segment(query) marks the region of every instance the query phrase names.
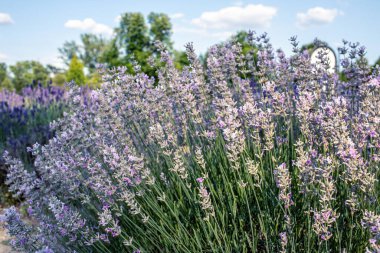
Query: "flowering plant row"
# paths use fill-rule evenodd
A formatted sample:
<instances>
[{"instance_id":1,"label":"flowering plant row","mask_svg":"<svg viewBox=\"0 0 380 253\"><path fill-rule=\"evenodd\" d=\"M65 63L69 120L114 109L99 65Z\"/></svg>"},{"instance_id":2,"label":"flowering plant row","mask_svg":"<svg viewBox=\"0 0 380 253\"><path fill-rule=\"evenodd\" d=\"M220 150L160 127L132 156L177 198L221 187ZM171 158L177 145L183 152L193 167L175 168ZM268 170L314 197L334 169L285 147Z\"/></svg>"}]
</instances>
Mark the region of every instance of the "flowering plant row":
<instances>
[{"instance_id":1,"label":"flowering plant row","mask_svg":"<svg viewBox=\"0 0 380 253\"><path fill-rule=\"evenodd\" d=\"M49 125L49 120L51 121L59 117L62 110L57 107L62 106L61 102L65 100L63 88L53 86L45 87L38 86L36 87L27 87L22 90L20 94L5 90L0 91L0 141L3 143L9 143L18 142L14 140L27 132L27 128L37 127L41 125ZM13 150L19 148L11 146ZM58 108L53 108L55 106Z\"/></svg>"},{"instance_id":2,"label":"flowering plant row","mask_svg":"<svg viewBox=\"0 0 380 253\"><path fill-rule=\"evenodd\" d=\"M7 149L11 155L19 158L27 164L31 163L31 156L26 152L26 148L36 142L45 143L53 136L49 129L49 122L62 116L64 96L64 90L58 87L44 87L40 86L34 87L30 86L23 89L20 94L4 90L0 90L0 151L1 155ZM14 200L4 184L6 174L5 163L4 159L0 158L0 205L12 203Z\"/></svg>"},{"instance_id":3,"label":"flowering plant row","mask_svg":"<svg viewBox=\"0 0 380 253\"><path fill-rule=\"evenodd\" d=\"M67 97L63 88L54 86L50 86L44 87L40 85L34 87L32 86L25 87L20 93L12 92L5 90L0 91L0 151L1 155L6 149L9 154L22 160L27 167L31 166L33 162L33 157L27 153L26 148L37 142L44 144L54 136L49 127L49 123L54 120L61 117L66 109L66 101ZM0 158L0 185L2 193L0 199L0 205L13 200L8 196L4 183L6 172L4 159ZM82 88L82 95L84 102L89 91L88 88Z\"/></svg>"},{"instance_id":4,"label":"flowering plant row","mask_svg":"<svg viewBox=\"0 0 380 253\"><path fill-rule=\"evenodd\" d=\"M34 170L26 170L21 162L5 153L5 158L10 167L7 181L13 194L25 197L29 214L34 220L33 225L24 223L14 208L7 209L1 219L13 238L12 245L27 252L329 252L378 252L380 248L379 184L380 114L380 78L378 69L370 70L363 64L364 48L346 41L340 51L345 82L329 71L325 54L320 53L320 65L311 65L308 51L300 51L296 38L291 38L294 54L288 58L281 50L274 51L266 34L260 35L250 32L249 42L254 50L243 55L240 44L233 41L210 47L205 68L197 57L191 44L185 45L190 65L180 72L175 68L168 52L158 43L161 60L157 81L141 72L139 66L134 66L135 74L127 74L124 67L102 71L104 85L98 90L91 92L89 105L80 104L80 91L74 87L69 90L70 111L50 126L58 133L45 145L36 144L28 150L35 156Z\"/></svg>"}]
</instances>

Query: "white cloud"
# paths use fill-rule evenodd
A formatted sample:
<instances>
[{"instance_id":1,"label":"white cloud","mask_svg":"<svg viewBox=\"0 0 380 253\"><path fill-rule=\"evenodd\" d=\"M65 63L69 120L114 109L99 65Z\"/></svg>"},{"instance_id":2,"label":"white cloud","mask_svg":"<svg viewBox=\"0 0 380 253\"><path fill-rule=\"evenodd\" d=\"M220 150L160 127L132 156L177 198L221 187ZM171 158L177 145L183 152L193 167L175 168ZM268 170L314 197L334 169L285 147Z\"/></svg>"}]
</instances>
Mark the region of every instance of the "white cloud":
<instances>
[{"instance_id":1,"label":"white cloud","mask_svg":"<svg viewBox=\"0 0 380 253\"><path fill-rule=\"evenodd\" d=\"M244 7L242 6L236 6L228 7L221 9L217 11L209 12L203 12L200 17L192 20L192 24L196 25L202 28L209 29L253 29L265 27L269 27L273 18L277 14L277 10L275 7L262 5L263 4L249 4Z\"/></svg>"},{"instance_id":2,"label":"white cloud","mask_svg":"<svg viewBox=\"0 0 380 253\"><path fill-rule=\"evenodd\" d=\"M6 13L0 13L0 25L3 24L10 24L14 23L14 22L11 17L10 14Z\"/></svg>"},{"instance_id":3,"label":"white cloud","mask_svg":"<svg viewBox=\"0 0 380 253\"><path fill-rule=\"evenodd\" d=\"M97 23L96 21L91 18L87 18L83 20L69 20L63 25L67 28L76 29L87 31L98 34L107 34L111 35L113 33L113 29L110 27L104 24Z\"/></svg>"},{"instance_id":4,"label":"white cloud","mask_svg":"<svg viewBox=\"0 0 380 253\"><path fill-rule=\"evenodd\" d=\"M315 7L307 10L306 12L302 13L297 13L297 25L302 28L310 27L310 26L327 24L333 22L335 18L339 15L343 15L343 12L336 9L328 9L320 7Z\"/></svg>"},{"instance_id":5,"label":"white cloud","mask_svg":"<svg viewBox=\"0 0 380 253\"><path fill-rule=\"evenodd\" d=\"M8 56L4 54L0 53L0 61L4 61L4 60L8 59Z\"/></svg>"},{"instance_id":6,"label":"white cloud","mask_svg":"<svg viewBox=\"0 0 380 253\"><path fill-rule=\"evenodd\" d=\"M168 16L172 19L179 19L184 17L184 13L174 13Z\"/></svg>"}]
</instances>

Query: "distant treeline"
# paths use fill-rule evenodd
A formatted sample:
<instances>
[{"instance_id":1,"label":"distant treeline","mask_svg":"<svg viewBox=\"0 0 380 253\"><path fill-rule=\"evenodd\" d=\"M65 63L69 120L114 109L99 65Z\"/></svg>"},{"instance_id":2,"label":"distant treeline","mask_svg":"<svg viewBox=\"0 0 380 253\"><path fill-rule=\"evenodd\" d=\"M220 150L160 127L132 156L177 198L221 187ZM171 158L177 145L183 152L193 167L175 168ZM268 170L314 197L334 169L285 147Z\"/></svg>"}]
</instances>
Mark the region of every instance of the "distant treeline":
<instances>
[{"instance_id":1,"label":"distant treeline","mask_svg":"<svg viewBox=\"0 0 380 253\"><path fill-rule=\"evenodd\" d=\"M100 85L100 77L96 70L98 64L102 64L107 67L122 66L127 66L129 72L133 72L133 62L137 62L140 66L142 71L148 75L156 77L156 70L153 63L158 61L157 46L155 42L160 41L163 46L166 47L171 54L176 68L182 69L188 62L185 51L173 50L172 31L172 25L169 16L163 13L153 13L148 14L147 21L142 13L125 13L121 15L119 25L114 28L114 34L109 40L100 35L85 33L80 36L81 40L80 43L73 41L66 41L58 50L65 67L61 68L51 65L44 65L37 61L21 61L8 67L5 63L0 63L0 89L4 88L10 90L21 91L23 87L30 85L40 85L45 86L50 85L61 86L65 83L73 80L76 84L81 85L85 84L91 87L96 87ZM237 33L231 39L238 40L243 46L243 51L249 51L249 45L247 42L247 32L242 31ZM310 49L313 44L308 44L301 47L304 49ZM380 57L375 64L380 64Z\"/></svg>"}]
</instances>

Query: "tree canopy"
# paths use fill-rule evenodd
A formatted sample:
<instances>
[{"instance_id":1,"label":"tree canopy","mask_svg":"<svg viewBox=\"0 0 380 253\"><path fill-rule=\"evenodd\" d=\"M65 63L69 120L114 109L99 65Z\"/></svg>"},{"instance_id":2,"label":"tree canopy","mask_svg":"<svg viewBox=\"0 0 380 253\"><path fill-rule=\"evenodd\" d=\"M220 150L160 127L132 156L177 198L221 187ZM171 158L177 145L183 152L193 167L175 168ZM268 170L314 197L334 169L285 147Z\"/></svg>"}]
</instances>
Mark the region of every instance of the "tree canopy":
<instances>
[{"instance_id":1,"label":"tree canopy","mask_svg":"<svg viewBox=\"0 0 380 253\"><path fill-rule=\"evenodd\" d=\"M4 88L9 90L13 90L13 85L8 75L7 66L5 63L0 63L0 90Z\"/></svg>"},{"instance_id":2,"label":"tree canopy","mask_svg":"<svg viewBox=\"0 0 380 253\"><path fill-rule=\"evenodd\" d=\"M66 77L67 77L67 81L74 81L77 85L81 85L85 84L85 76L82 62L78 59L76 55L74 55L71 60L68 71Z\"/></svg>"},{"instance_id":3,"label":"tree canopy","mask_svg":"<svg viewBox=\"0 0 380 253\"><path fill-rule=\"evenodd\" d=\"M19 91L27 85L41 83L42 85L46 85L48 81L49 77L49 71L40 63L36 61L20 61L15 64L10 66L10 69L13 75L13 79L12 82L15 89Z\"/></svg>"}]
</instances>

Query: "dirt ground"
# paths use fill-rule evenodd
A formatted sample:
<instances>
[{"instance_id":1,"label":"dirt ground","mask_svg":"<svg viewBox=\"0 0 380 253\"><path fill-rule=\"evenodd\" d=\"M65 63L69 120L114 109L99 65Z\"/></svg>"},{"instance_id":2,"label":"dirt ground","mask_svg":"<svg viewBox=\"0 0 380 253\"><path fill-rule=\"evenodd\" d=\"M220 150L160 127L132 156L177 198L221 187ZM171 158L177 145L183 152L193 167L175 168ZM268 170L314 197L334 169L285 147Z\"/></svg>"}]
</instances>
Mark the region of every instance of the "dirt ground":
<instances>
[{"instance_id":1,"label":"dirt ground","mask_svg":"<svg viewBox=\"0 0 380 253\"><path fill-rule=\"evenodd\" d=\"M15 253L18 251L13 251L11 247L9 245L10 238L9 236L4 229L0 226L0 253ZM0 206L0 214L4 213L3 212L3 210Z\"/></svg>"},{"instance_id":2,"label":"dirt ground","mask_svg":"<svg viewBox=\"0 0 380 253\"><path fill-rule=\"evenodd\" d=\"M11 246L10 248L8 245L10 239L6 232L1 227L0 230L0 253L7 253L16 252L11 250Z\"/></svg>"}]
</instances>

